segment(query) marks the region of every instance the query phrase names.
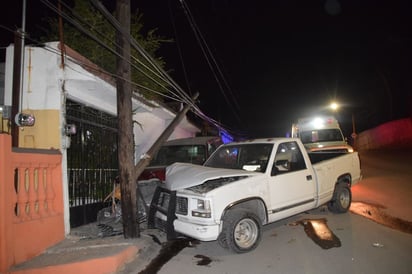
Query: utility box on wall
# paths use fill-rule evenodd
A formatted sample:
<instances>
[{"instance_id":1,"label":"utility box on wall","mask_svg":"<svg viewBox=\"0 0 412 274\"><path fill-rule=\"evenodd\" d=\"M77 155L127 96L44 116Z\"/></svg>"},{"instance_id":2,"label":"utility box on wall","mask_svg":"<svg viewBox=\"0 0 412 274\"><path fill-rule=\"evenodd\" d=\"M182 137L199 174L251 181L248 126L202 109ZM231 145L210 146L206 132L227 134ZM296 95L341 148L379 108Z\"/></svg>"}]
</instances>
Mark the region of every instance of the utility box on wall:
<instances>
[{"instance_id":1,"label":"utility box on wall","mask_svg":"<svg viewBox=\"0 0 412 274\"><path fill-rule=\"evenodd\" d=\"M10 129L10 125L9 127L11 116L11 106L4 105L0 105L0 133L9 133Z\"/></svg>"}]
</instances>

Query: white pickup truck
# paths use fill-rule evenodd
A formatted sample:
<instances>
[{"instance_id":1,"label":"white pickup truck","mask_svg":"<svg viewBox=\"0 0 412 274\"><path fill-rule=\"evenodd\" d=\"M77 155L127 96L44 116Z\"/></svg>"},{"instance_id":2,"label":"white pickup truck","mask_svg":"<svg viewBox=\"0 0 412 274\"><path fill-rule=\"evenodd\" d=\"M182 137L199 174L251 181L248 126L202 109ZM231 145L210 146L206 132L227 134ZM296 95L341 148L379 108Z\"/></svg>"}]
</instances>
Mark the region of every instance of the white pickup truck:
<instances>
[{"instance_id":1,"label":"white pickup truck","mask_svg":"<svg viewBox=\"0 0 412 274\"><path fill-rule=\"evenodd\" d=\"M248 252L257 247L261 238L261 226L320 206L327 203L330 210L337 213L347 212L351 203L351 187L361 179L360 163L358 153L318 153L308 154L299 138L269 138L227 144L220 146L202 166L183 163L175 163L166 169L166 183L156 189L150 208L148 222L150 228L159 228L166 231L169 239L181 235L204 241L218 240L221 245L238 253Z\"/></svg>"}]
</instances>

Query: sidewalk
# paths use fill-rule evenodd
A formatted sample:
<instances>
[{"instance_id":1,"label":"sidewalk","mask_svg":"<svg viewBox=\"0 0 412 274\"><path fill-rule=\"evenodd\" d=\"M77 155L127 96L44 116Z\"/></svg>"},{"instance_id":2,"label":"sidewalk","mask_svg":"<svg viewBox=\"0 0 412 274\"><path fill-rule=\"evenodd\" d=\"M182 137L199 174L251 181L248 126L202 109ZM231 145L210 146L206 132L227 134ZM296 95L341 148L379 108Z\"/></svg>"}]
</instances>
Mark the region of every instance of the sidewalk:
<instances>
[{"instance_id":1,"label":"sidewalk","mask_svg":"<svg viewBox=\"0 0 412 274\"><path fill-rule=\"evenodd\" d=\"M96 222L76 228L73 228L70 235L62 242L48 249L42 254L31 260L15 266L11 269L9 273L18 274L53 274L57 273L72 274L91 274L116 273L127 263L133 260L143 251L153 245L152 232L157 234L160 232L148 230L141 223L141 232L140 238L134 239L124 239L123 235L104 237L99 236L99 230Z\"/></svg>"}]
</instances>

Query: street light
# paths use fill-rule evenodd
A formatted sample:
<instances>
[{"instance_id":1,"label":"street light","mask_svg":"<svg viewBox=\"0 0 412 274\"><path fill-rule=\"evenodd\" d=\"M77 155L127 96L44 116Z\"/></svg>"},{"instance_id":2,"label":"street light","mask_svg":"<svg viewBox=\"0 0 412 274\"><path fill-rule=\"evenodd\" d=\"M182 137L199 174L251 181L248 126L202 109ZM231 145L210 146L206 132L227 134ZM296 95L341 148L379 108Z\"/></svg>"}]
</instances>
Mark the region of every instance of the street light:
<instances>
[{"instance_id":1,"label":"street light","mask_svg":"<svg viewBox=\"0 0 412 274\"><path fill-rule=\"evenodd\" d=\"M330 108L334 111L338 111L336 110L340 107L339 106L336 102L332 102L330 105Z\"/></svg>"},{"instance_id":2,"label":"street light","mask_svg":"<svg viewBox=\"0 0 412 274\"><path fill-rule=\"evenodd\" d=\"M355 146L355 141L357 137L356 129L355 124L355 119L353 111L351 115L352 121L352 132L351 136L353 141L353 144L351 145ZM336 112L340 106L339 105L337 102L331 102L329 106L330 109L334 112Z\"/></svg>"}]
</instances>

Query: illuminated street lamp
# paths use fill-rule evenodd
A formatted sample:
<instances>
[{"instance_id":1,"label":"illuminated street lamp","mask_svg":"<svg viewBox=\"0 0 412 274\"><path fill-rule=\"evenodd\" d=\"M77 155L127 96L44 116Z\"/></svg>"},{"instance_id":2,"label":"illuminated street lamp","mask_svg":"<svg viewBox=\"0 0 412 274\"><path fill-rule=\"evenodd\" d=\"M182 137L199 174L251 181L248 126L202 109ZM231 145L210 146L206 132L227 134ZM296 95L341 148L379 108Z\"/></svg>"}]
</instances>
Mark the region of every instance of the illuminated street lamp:
<instances>
[{"instance_id":1,"label":"illuminated street lamp","mask_svg":"<svg viewBox=\"0 0 412 274\"><path fill-rule=\"evenodd\" d=\"M330 105L330 108L334 111L338 111L336 110L340 107L339 106L336 102L332 102Z\"/></svg>"},{"instance_id":2,"label":"illuminated street lamp","mask_svg":"<svg viewBox=\"0 0 412 274\"><path fill-rule=\"evenodd\" d=\"M353 141L353 146L355 146L355 141L357 137L355 123L355 119L353 111L352 114L352 132L351 136ZM339 105L337 102L331 102L331 105L330 103L329 107L333 112L336 112L340 106Z\"/></svg>"}]
</instances>

